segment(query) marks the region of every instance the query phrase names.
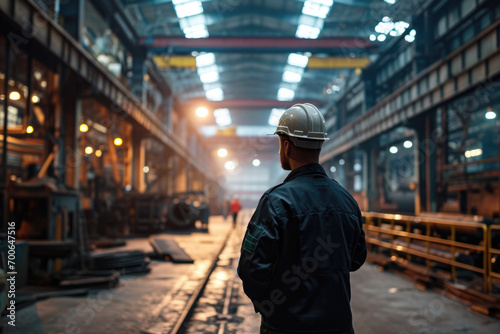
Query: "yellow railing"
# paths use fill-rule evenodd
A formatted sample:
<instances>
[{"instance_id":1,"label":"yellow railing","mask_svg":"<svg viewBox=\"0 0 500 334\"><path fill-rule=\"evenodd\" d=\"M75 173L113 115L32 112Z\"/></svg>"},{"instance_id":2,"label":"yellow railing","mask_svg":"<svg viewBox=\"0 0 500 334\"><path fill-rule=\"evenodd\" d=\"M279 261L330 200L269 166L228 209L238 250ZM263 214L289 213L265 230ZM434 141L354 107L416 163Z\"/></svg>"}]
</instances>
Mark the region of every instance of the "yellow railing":
<instances>
[{"instance_id":1,"label":"yellow railing","mask_svg":"<svg viewBox=\"0 0 500 334\"><path fill-rule=\"evenodd\" d=\"M494 231L500 231L500 225L493 225L489 227L488 232L488 259L487 257L488 267L489 276L488 285L488 291L492 290L493 279L495 278L500 279L500 273L498 272L493 271L492 267L492 263L497 260L497 259L492 256L496 255L500 255L500 249L496 248L493 248L492 241Z\"/></svg>"},{"instance_id":2,"label":"yellow railing","mask_svg":"<svg viewBox=\"0 0 500 334\"><path fill-rule=\"evenodd\" d=\"M489 258L490 232L486 224L466 221L455 221L446 219L430 217L419 217L394 214L389 214L369 212L364 212L366 238L369 250L373 250L374 245L378 246L376 251L381 252L381 247L389 250L393 261L397 258L399 254L404 253L409 262L412 256L416 256L425 259L426 267L430 268L432 261L451 266L451 278L456 279L456 269L460 268L477 273L483 276L483 288L485 292L489 292L491 287L490 274L491 261ZM473 252L482 253L482 267L456 261L457 254L467 254ZM481 239L476 243L468 243L456 240L457 232L472 233ZM437 235L437 231L448 235L446 239ZM495 250L496 254L500 254L500 250ZM496 276L500 278L500 274L496 274Z\"/></svg>"}]
</instances>

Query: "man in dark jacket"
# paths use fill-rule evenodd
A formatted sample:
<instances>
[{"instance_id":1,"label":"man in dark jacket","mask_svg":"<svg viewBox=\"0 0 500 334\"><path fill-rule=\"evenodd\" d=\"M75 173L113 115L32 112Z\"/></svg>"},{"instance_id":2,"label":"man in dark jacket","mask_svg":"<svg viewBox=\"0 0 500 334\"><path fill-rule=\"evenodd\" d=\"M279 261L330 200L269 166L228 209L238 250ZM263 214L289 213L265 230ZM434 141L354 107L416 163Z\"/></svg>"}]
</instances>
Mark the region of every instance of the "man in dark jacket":
<instances>
[{"instance_id":1,"label":"man in dark jacket","mask_svg":"<svg viewBox=\"0 0 500 334\"><path fill-rule=\"evenodd\" d=\"M350 272L360 268L366 257L366 246L359 207L350 194L336 182L328 177L319 161L321 146L327 138L324 117L312 104L298 104L285 111L280 120L276 133L280 138L280 160L283 168L291 171L283 183L266 191L261 198L257 208L248 225L241 251L238 273L243 282L244 291L254 304L255 310L262 315L261 333L353 333L350 299Z\"/></svg>"}]
</instances>

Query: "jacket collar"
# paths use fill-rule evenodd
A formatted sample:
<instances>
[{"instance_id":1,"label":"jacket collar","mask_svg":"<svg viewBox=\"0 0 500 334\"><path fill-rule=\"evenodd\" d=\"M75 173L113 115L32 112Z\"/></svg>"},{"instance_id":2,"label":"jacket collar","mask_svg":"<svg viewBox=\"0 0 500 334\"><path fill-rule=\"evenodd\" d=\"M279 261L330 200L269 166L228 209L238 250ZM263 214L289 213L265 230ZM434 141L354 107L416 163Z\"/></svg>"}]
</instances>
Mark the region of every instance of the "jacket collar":
<instances>
[{"instance_id":1,"label":"jacket collar","mask_svg":"<svg viewBox=\"0 0 500 334\"><path fill-rule=\"evenodd\" d=\"M300 167L295 169L289 173L289 175L285 178L284 182L288 182L298 177L303 175L310 174L318 173L323 174L326 176L326 173L323 167L318 163L312 163Z\"/></svg>"}]
</instances>

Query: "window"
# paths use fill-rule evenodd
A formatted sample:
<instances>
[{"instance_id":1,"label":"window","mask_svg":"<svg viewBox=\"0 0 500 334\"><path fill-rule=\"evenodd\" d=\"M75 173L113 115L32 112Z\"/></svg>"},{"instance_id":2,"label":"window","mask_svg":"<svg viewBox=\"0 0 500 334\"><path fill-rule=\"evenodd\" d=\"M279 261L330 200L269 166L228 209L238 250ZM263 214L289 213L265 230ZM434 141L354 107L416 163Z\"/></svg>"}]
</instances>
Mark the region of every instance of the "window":
<instances>
[{"instance_id":1,"label":"window","mask_svg":"<svg viewBox=\"0 0 500 334\"><path fill-rule=\"evenodd\" d=\"M441 36L446 32L447 28L447 18L446 16L442 16L438 21L436 28L436 34L439 38Z\"/></svg>"},{"instance_id":2,"label":"window","mask_svg":"<svg viewBox=\"0 0 500 334\"><path fill-rule=\"evenodd\" d=\"M463 17L464 17L468 14L473 11L476 6L475 0L462 0L461 8L462 16Z\"/></svg>"},{"instance_id":3,"label":"window","mask_svg":"<svg viewBox=\"0 0 500 334\"><path fill-rule=\"evenodd\" d=\"M7 114L8 116L8 125L9 129L21 131L23 126L25 116L28 103L28 71L27 73L28 65L28 59L27 55L22 49L15 53L11 48L9 57L10 61L9 68L11 69L8 80L8 91L3 94L3 98L8 100ZM3 123L4 110L1 110L0 117ZM8 79L4 75L4 80ZM2 90L3 88L3 81L2 83Z\"/></svg>"},{"instance_id":4,"label":"window","mask_svg":"<svg viewBox=\"0 0 500 334\"><path fill-rule=\"evenodd\" d=\"M475 26L471 24L470 26L466 28L462 34L463 36L463 41L464 43L471 39L475 36L474 27Z\"/></svg>"}]
</instances>

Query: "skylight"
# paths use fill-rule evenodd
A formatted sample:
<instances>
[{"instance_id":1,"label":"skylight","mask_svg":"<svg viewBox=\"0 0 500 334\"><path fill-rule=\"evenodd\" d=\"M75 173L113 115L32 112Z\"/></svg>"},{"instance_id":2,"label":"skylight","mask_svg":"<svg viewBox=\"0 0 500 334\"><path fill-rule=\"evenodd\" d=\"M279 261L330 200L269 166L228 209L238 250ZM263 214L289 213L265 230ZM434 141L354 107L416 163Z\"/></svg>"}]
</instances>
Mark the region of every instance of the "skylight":
<instances>
[{"instance_id":1,"label":"skylight","mask_svg":"<svg viewBox=\"0 0 500 334\"><path fill-rule=\"evenodd\" d=\"M317 39L324 25L324 19L328 16L334 1L332 0L305 0L302 10L302 14L299 19L296 35L297 38L312 39ZM307 66L309 57L307 56L295 53L290 53L288 59L288 64L285 68L282 78L282 80L287 87L281 87L278 92L277 97L278 100L287 101L293 100L295 96L295 91L302 79L304 68Z\"/></svg>"},{"instance_id":2,"label":"skylight","mask_svg":"<svg viewBox=\"0 0 500 334\"><path fill-rule=\"evenodd\" d=\"M320 30L319 28L314 27L302 24L298 26L296 33L296 37L298 38L311 39L315 39L319 36Z\"/></svg>"},{"instance_id":3,"label":"skylight","mask_svg":"<svg viewBox=\"0 0 500 334\"><path fill-rule=\"evenodd\" d=\"M213 72L208 72L198 75L200 76L200 80L204 83L210 83L217 82L219 79L219 73L216 71L211 71Z\"/></svg>"},{"instance_id":4,"label":"skylight","mask_svg":"<svg viewBox=\"0 0 500 334\"><path fill-rule=\"evenodd\" d=\"M223 92L222 88L218 87L206 90L208 89L205 89L206 98L209 100L214 101L219 101L223 100Z\"/></svg>"},{"instance_id":5,"label":"skylight","mask_svg":"<svg viewBox=\"0 0 500 334\"><path fill-rule=\"evenodd\" d=\"M232 121L231 118L229 109L225 108L220 108L222 109L216 109L213 114L215 118L216 122L218 126L225 126L230 125Z\"/></svg>"},{"instance_id":6,"label":"skylight","mask_svg":"<svg viewBox=\"0 0 500 334\"><path fill-rule=\"evenodd\" d=\"M285 82L293 83L297 83L301 81L302 78L302 74L295 72L289 71L285 71L283 74L282 80Z\"/></svg>"},{"instance_id":7,"label":"skylight","mask_svg":"<svg viewBox=\"0 0 500 334\"><path fill-rule=\"evenodd\" d=\"M203 13L203 9L202 5L200 1L192 1L188 2L185 2L181 4L176 4L174 7L178 18L182 18L199 14Z\"/></svg>"},{"instance_id":8,"label":"skylight","mask_svg":"<svg viewBox=\"0 0 500 334\"><path fill-rule=\"evenodd\" d=\"M271 112L268 120L268 124L272 126L277 126L279 122L279 120L281 116L285 111L285 109L283 109L273 108Z\"/></svg>"},{"instance_id":9,"label":"skylight","mask_svg":"<svg viewBox=\"0 0 500 334\"><path fill-rule=\"evenodd\" d=\"M205 38L209 35L205 25L199 25L185 28L183 31L184 33L186 38Z\"/></svg>"},{"instance_id":10,"label":"skylight","mask_svg":"<svg viewBox=\"0 0 500 334\"><path fill-rule=\"evenodd\" d=\"M294 97L295 93L294 90L288 88L282 87L278 90L277 98L278 100L283 101L291 101Z\"/></svg>"},{"instance_id":11,"label":"skylight","mask_svg":"<svg viewBox=\"0 0 500 334\"><path fill-rule=\"evenodd\" d=\"M306 67L309 59L307 56L295 53L291 53L288 57L288 64L291 65L304 68Z\"/></svg>"},{"instance_id":12,"label":"skylight","mask_svg":"<svg viewBox=\"0 0 500 334\"><path fill-rule=\"evenodd\" d=\"M196 58L196 63L197 67L200 67L212 65L215 63L215 55L212 53L203 53L205 54L198 55Z\"/></svg>"},{"instance_id":13,"label":"skylight","mask_svg":"<svg viewBox=\"0 0 500 334\"><path fill-rule=\"evenodd\" d=\"M323 0L325 1L317 0L307 0L304 4L303 11L302 9L302 14L316 17L324 19L327 16L331 6L333 4L333 0Z\"/></svg>"},{"instance_id":14,"label":"skylight","mask_svg":"<svg viewBox=\"0 0 500 334\"><path fill-rule=\"evenodd\" d=\"M198 67L197 71L199 75L200 75L211 72L218 72L218 66L214 64L213 65L205 66L204 67L198 66Z\"/></svg>"}]
</instances>

